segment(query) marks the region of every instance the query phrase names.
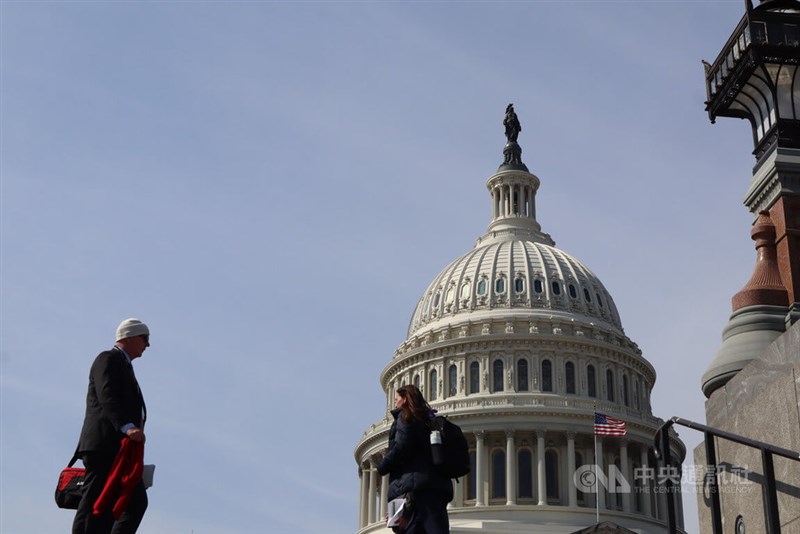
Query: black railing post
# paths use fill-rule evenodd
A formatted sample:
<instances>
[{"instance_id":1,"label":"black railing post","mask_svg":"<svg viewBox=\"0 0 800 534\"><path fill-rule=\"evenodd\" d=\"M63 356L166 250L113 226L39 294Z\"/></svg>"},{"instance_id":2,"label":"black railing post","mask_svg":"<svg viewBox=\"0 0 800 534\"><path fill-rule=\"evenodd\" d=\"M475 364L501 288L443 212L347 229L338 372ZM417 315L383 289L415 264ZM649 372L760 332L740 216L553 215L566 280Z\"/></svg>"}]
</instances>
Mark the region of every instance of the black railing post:
<instances>
[{"instance_id":1,"label":"black railing post","mask_svg":"<svg viewBox=\"0 0 800 534\"><path fill-rule=\"evenodd\" d=\"M768 534L779 534L781 533L778 505L776 484L774 470L774 465L772 453L766 450L762 449L762 458L763 472L765 480L764 489L764 496L765 516Z\"/></svg>"},{"instance_id":2,"label":"black railing post","mask_svg":"<svg viewBox=\"0 0 800 534\"><path fill-rule=\"evenodd\" d=\"M716 455L716 446L713 435L708 431L704 431L707 467L708 470L705 476L705 479L711 499L712 532L715 534L722 534L721 506L719 492L719 484L718 467Z\"/></svg>"},{"instance_id":3,"label":"black railing post","mask_svg":"<svg viewBox=\"0 0 800 534\"><path fill-rule=\"evenodd\" d=\"M765 533L770 534L780 534L781 530L773 456L775 455L795 461L800 461L800 453L787 449L707 426L677 417L672 417L657 430L654 441L656 455L667 469L671 464L668 431L672 425L678 424L704 433L708 468L714 470L713 478L709 472L706 476L712 503L712 526L714 534L722 534L722 528L718 465L714 438L719 438L760 450L762 457L764 484L763 485L763 499L765 514ZM671 480L665 476L668 502L669 534L676 533L674 499Z\"/></svg>"},{"instance_id":4,"label":"black railing post","mask_svg":"<svg viewBox=\"0 0 800 534\"><path fill-rule=\"evenodd\" d=\"M663 477L667 501L667 510L668 528L669 534L678 534L675 505L675 496L673 491L672 474L671 470L672 458L670 446L669 429L673 424L673 420L668 421L657 431L654 442L654 448L656 457L660 462L662 467L661 476L656 475L656 483L653 488L658 488L658 479ZM658 494L656 494L656 500L658 500Z\"/></svg>"}]
</instances>

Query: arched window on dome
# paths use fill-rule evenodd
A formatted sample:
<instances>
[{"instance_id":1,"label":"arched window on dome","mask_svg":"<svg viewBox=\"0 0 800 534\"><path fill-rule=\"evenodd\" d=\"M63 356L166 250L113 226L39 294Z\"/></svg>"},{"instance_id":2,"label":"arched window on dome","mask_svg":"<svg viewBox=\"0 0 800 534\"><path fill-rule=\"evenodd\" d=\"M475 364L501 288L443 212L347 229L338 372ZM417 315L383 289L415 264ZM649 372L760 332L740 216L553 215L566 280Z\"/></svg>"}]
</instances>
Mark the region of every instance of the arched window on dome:
<instances>
[{"instance_id":1,"label":"arched window on dome","mask_svg":"<svg viewBox=\"0 0 800 534\"><path fill-rule=\"evenodd\" d=\"M514 284L514 288L516 293L519 294L523 293L525 290L525 281L523 277L519 276L515 279Z\"/></svg>"},{"instance_id":2,"label":"arched window on dome","mask_svg":"<svg viewBox=\"0 0 800 534\"><path fill-rule=\"evenodd\" d=\"M607 399L612 402L614 401L614 375L612 370L608 369L606 372Z\"/></svg>"},{"instance_id":3,"label":"arched window on dome","mask_svg":"<svg viewBox=\"0 0 800 534\"><path fill-rule=\"evenodd\" d=\"M500 499L506 497L506 473L505 466L506 462L504 450L499 449L492 452L491 459L491 472L490 476L491 484L491 499Z\"/></svg>"},{"instance_id":4,"label":"arched window on dome","mask_svg":"<svg viewBox=\"0 0 800 534\"><path fill-rule=\"evenodd\" d=\"M596 398L597 396L596 373L594 365L589 364L587 367L587 392L588 396Z\"/></svg>"},{"instance_id":5,"label":"arched window on dome","mask_svg":"<svg viewBox=\"0 0 800 534\"><path fill-rule=\"evenodd\" d=\"M575 299L578 295L575 285L570 283L568 287L569 294L571 298Z\"/></svg>"},{"instance_id":6,"label":"arched window on dome","mask_svg":"<svg viewBox=\"0 0 800 534\"><path fill-rule=\"evenodd\" d=\"M518 453L518 461L517 465L518 471L518 497L521 499L533 499L533 468L532 453L530 449L521 449Z\"/></svg>"},{"instance_id":7,"label":"arched window on dome","mask_svg":"<svg viewBox=\"0 0 800 534\"><path fill-rule=\"evenodd\" d=\"M591 303L592 299L591 300L591 295L587 288L585 288L583 289L585 300L589 303Z\"/></svg>"},{"instance_id":8,"label":"arched window on dome","mask_svg":"<svg viewBox=\"0 0 800 534\"><path fill-rule=\"evenodd\" d=\"M434 296L432 305L435 309L436 308L440 305L439 304L441 292L439 291L437 291Z\"/></svg>"},{"instance_id":9,"label":"arched window on dome","mask_svg":"<svg viewBox=\"0 0 800 534\"><path fill-rule=\"evenodd\" d=\"M452 285L447 289L447 291L445 299L446 304L451 304L454 302L455 296L455 287L456 286Z\"/></svg>"},{"instance_id":10,"label":"arched window on dome","mask_svg":"<svg viewBox=\"0 0 800 534\"><path fill-rule=\"evenodd\" d=\"M506 293L505 292L505 278L503 277L498 277L495 282L495 293L500 294Z\"/></svg>"},{"instance_id":11,"label":"arched window on dome","mask_svg":"<svg viewBox=\"0 0 800 534\"><path fill-rule=\"evenodd\" d=\"M528 361L524 358L520 358L517 362L517 391L529 391L529 374Z\"/></svg>"},{"instance_id":12,"label":"arched window on dome","mask_svg":"<svg viewBox=\"0 0 800 534\"><path fill-rule=\"evenodd\" d=\"M561 293L561 287L559 282L554 280L552 283L552 290L554 295L560 295Z\"/></svg>"},{"instance_id":13,"label":"arched window on dome","mask_svg":"<svg viewBox=\"0 0 800 534\"><path fill-rule=\"evenodd\" d=\"M469 371L469 375L470 386L469 393L471 394L480 393L480 366L478 361L474 361L470 364Z\"/></svg>"},{"instance_id":14,"label":"arched window on dome","mask_svg":"<svg viewBox=\"0 0 800 534\"><path fill-rule=\"evenodd\" d=\"M413 380L413 384L418 388L420 388L420 376L419 374L415 374Z\"/></svg>"},{"instance_id":15,"label":"arched window on dome","mask_svg":"<svg viewBox=\"0 0 800 534\"><path fill-rule=\"evenodd\" d=\"M640 395L639 380L635 378L634 383L633 394L634 408L636 409L640 409Z\"/></svg>"},{"instance_id":16,"label":"arched window on dome","mask_svg":"<svg viewBox=\"0 0 800 534\"><path fill-rule=\"evenodd\" d=\"M466 280L462 285L460 291L460 299L465 300L469 300L470 298L471 284L469 280Z\"/></svg>"},{"instance_id":17,"label":"arched window on dome","mask_svg":"<svg viewBox=\"0 0 800 534\"><path fill-rule=\"evenodd\" d=\"M477 292L478 296L485 296L487 291L487 281L485 278L481 278L478 283L477 288Z\"/></svg>"},{"instance_id":18,"label":"arched window on dome","mask_svg":"<svg viewBox=\"0 0 800 534\"><path fill-rule=\"evenodd\" d=\"M452 397L457 394L457 367L455 364L451 364L448 369L448 380L449 396Z\"/></svg>"},{"instance_id":19,"label":"arched window on dome","mask_svg":"<svg viewBox=\"0 0 800 534\"><path fill-rule=\"evenodd\" d=\"M437 400L438 386L437 388L438 380L438 376L437 371L434 369L429 372L429 389L428 400L433 401Z\"/></svg>"},{"instance_id":20,"label":"arched window on dome","mask_svg":"<svg viewBox=\"0 0 800 534\"><path fill-rule=\"evenodd\" d=\"M545 451L546 494L548 504L556 504L560 501L559 482L559 476L558 455L557 451L551 449Z\"/></svg>"},{"instance_id":21,"label":"arched window on dome","mask_svg":"<svg viewBox=\"0 0 800 534\"><path fill-rule=\"evenodd\" d=\"M565 365L565 383L566 381L565 389L566 394L576 394L575 366L573 362L567 362Z\"/></svg>"},{"instance_id":22,"label":"arched window on dome","mask_svg":"<svg viewBox=\"0 0 800 534\"><path fill-rule=\"evenodd\" d=\"M630 407L629 388L629 384L627 374L623 374L623 402L626 407Z\"/></svg>"},{"instance_id":23,"label":"arched window on dome","mask_svg":"<svg viewBox=\"0 0 800 534\"><path fill-rule=\"evenodd\" d=\"M535 278L534 283L534 291L537 293L542 293L543 289L543 286L541 280Z\"/></svg>"},{"instance_id":24,"label":"arched window on dome","mask_svg":"<svg viewBox=\"0 0 800 534\"><path fill-rule=\"evenodd\" d=\"M541 391L546 392L552 392L553 390L552 364L550 360L546 359L541 362Z\"/></svg>"},{"instance_id":25,"label":"arched window on dome","mask_svg":"<svg viewBox=\"0 0 800 534\"><path fill-rule=\"evenodd\" d=\"M502 392L504 389L504 362L500 359L496 359L493 363L493 392Z\"/></svg>"},{"instance_id":26,"label":"arched window on dome","mask_svg":"<svg viewBox=\"0 0 800 534\"><path fill-rule=\"evenodd\" d=\"M601 298L599 293L596 293L596 298L598 303L601 309L602 307L603 309L603 302Z\"/></svg>"}]
</instances>

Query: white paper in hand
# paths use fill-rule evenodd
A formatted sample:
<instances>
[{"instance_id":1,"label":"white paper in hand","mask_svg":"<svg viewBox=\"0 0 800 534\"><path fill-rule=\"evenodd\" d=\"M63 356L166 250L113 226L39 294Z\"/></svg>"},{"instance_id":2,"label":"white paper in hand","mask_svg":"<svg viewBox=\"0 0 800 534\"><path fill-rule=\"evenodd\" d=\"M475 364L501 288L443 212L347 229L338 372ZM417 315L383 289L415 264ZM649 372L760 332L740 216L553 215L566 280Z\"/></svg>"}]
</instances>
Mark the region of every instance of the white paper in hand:
<instances>
[{"instance_id":1,"label":"white paper in hand","mask_svg":"<svg viewBox=\"0 0 800 534\"><path fill-rule=\"evenodd\" d=\"M387 527L399 526L400 520L402 517L405 504L405 499L402 497L391 500L388 504L388 518Z\"/></svg>"}]
</instances>

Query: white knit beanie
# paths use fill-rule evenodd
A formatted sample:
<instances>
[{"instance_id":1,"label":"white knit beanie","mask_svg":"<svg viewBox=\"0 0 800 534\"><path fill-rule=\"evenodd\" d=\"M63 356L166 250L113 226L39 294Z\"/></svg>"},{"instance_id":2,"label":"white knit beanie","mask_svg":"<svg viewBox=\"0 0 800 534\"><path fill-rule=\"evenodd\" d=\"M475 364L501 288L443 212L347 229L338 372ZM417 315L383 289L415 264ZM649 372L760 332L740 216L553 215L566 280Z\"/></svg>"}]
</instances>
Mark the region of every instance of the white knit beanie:
<instances>
[{"instance_id":1,"label":"white knit beanie","mask_svg":"<svg viewBox=\"0 0 800 534\"><path fill-rule=\"evenodd\" d=\"M116 331L116 341L128 338L144 335L149 335L149 327L137 318L128 318L120 323Z\"/></svg>"}]
</instances>

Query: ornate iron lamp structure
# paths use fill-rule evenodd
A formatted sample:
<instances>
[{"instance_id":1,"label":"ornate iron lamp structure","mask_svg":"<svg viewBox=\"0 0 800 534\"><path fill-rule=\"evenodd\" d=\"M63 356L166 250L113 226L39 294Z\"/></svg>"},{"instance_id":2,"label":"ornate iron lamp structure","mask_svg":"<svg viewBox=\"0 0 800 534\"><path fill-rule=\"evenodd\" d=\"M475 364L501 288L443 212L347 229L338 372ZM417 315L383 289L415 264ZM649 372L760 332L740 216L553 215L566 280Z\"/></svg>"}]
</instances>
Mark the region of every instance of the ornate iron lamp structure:
<instances>
[{"instance_id":1,"label":"ornate iron lamp structure","mask_svg":"<svg viewBox=\"0 0 800 534\"><path fill-rule=\"evenodd\" d=\"M750 120L756 163L744 203L756 218L753 237L757 240L758 260L751 281L732 299L733 314L723 333L723 345L703 376L703 392L709 397L796 321L800 320L800 0L764 0L755 9L751 0L745 0L746 12L712 65L704 61L707 93L706 110L712 123L719 117L736 117Z\"/></svg>"},{"instance_id":2,"label":"ornate iron lamp structure","mask_svg":"<svg viewBox=\"0 0 800 534\"><path fill-rule=\"evenodd\" d=\"M800 43L800 2L793 0L768 0L753 9L752 1L748 0L746 12L713 64L706 63L707 112L713 124L718 116L749 119L752 126L756 160L761 161L775 146L800 148Z\"/></svg>"}]
</instances>

